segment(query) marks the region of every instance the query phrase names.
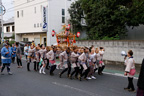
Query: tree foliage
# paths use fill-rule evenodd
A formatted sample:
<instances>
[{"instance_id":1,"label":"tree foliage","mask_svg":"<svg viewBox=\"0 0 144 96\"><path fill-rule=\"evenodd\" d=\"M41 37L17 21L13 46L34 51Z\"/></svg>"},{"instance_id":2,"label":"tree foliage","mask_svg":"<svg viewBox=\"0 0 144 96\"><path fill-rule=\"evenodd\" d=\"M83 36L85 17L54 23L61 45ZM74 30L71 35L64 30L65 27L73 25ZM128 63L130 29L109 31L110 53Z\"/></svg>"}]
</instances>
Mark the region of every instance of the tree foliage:
<instances>
[{"instance_id":1,"label":"tree foliage","mask_svg":"<svg viewBox=\"0 0 144 96\"><path fill-rule=\"evenodd\" d=\"M141 25L139 24L144 24L144 0L78 0L76 3L72 4L70 11L69 10L71 17L71 22L75 22L76 25L77 23L80 27L80 17L83 16L84 16L83 13L84 12L87 25L87 32L88 38L93 39L109 39L107 38L114 39L120 39L120 37L122 37L126 36L126 32L127 32L126 26L133 26L133 27ZM76 13L77 14L73 14L74 10ZM77 5L79 5L78 7L74 7ZM77 29L81 28L77 26ZM73 24L75 23L71 23Z\"/></svg>"}]
</instances>

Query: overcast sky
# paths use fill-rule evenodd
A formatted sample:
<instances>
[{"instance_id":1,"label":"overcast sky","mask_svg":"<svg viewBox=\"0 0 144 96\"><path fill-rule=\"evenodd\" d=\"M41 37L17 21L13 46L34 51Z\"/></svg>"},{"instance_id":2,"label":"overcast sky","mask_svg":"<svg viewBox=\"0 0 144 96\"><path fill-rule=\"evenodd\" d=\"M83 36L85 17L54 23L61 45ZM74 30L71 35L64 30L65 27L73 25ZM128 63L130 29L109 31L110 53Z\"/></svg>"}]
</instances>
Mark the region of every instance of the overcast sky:
<instances>
[{"instance_id":1,"label":"overcast sky","mask_svg":"<svg viewBox=\"0 0 144 96\"><path fill-rule=\"evenodd\" d=\"M8 19L13 17L14 15L13 2L15 0L2 0L4 7L5 5L6 10L6 14L4 16L4 20L8 20ZM11 10L11 8L12 8L12 9Z\"/></svg>"}]
</instances>

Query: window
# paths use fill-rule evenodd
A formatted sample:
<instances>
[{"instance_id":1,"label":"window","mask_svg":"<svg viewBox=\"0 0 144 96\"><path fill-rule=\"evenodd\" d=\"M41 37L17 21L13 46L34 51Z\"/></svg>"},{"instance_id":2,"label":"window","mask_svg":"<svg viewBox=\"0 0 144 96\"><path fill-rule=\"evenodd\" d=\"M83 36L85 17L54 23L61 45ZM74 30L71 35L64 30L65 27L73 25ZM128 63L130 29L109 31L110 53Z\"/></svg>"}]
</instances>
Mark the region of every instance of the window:
<instances>
[{"instance_id":1,"label":"window","mask_svg":"<svg viewBox=\"0 0 144 96\"><path fill-rule=\"evenodd\" d=\"M37 27L39 27L39 23L37 23Z\"/></svg>"},{"instance_id":2,"label":"window","mask_svg":"<svg viewBox=\"0 0 144 96\"><path fill-rule=\"evenodd\" d=\"M23 10L21 10L21 15L23 18Z\"/></svg>"},{"instance_id":3,"label":"window","mask_svg":"<svg viewBox=\"0 0 144 96\"><path fill-rule=\"evenodd\" d=\"M65 15L65 9L62 9L62 15Z\"/></svg>"},{"instance_id":4,"label":"window","mask_svg":"<svg viewBox=\"0 0 144 96\"><path fill-rule=\"evenodd\" d=\"M62 23L65 23L65 9L62 9Z\"/></svg>"},{"instance_id":5,"label":"window","mask_svg":"<svg viewBox=\"0 0 144 96\"><path fill-rule=\"evenodd\" d=\"M23 38L23 41L28 41L28 38Z\"/></svg>"},{"instance_id":6,"label":"window","mask_svg":"<svg viewBox=\"0 0 144 96\"><path fill-rule=\"evenodd\" d=\"M10 27L8 27L10 26L6 27L6 32L10 32Z\"/></svg>"},{"instance_id":7,"label":"window","mask_svg":"<svg viewBox=\"0 0 144 96\"><path fill-rule=\"evenodd\" d=\"M15 30L15 26L12 26L12 32L16 31Z\"/></svg>"},{"instance_id":8,"label":"window","mask_svg":"<svg viewBox=\"0 0 144 96\"><path fill-rule=\"evenodd\" d=\"M40 27L42 27L42 23L40 23Z\"/></svg>"},{"instance_id":9,"label":"window","mask_svg":"<svg viewBox=\"0 0 144 96\"><path fill-rule=\"evenodd\" d=\"M34 24L34 28L36 28L36 24Z\"/></svg>"},{"instance_id":10,"label":"window","mask_svg":"<svg viewBox=\"0 0 144 96\"><path fill-rule=\"evenodd\" d=\"M36 7L34 7L34 12L36 15Z\"/></svg>"},{"instance_id":11,"label":"window","mask_svg":"<svg viewBox=\"0 0 144 96\"><path fill-rule=\"evenodd\" d=\"M65 23L65 17L62 17L62 23Z\"/></svg>"},{"instance_id":12,"label":"window","mask_svg":"<svg viewBox=\"0 0 144 96\"><path fill-rule=\"evenodd\" d=\"M17 11L17 18L19 18L19 11Z\"/></svg>"}]
</instances>

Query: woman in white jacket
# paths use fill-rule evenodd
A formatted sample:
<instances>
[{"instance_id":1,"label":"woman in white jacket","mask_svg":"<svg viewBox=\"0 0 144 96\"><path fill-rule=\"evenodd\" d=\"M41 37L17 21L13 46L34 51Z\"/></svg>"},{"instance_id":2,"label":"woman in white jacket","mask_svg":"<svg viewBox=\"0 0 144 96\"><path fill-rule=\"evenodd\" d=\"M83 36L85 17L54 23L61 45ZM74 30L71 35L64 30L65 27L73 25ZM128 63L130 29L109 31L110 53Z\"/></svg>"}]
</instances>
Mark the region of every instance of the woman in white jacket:
<instances>
[{"instance_id":1,"label":"woman in white jacket","mask_svg":"<svg viewBox=\"0 0 144 96\"><path fill-rule=\"evenodd\" d=\"M128 76L128 83L129 81L127 88L123 88L126 90L127 90L131 92L135 92L135 89L133 83L133 76L134 76L136 71L135 68L135 63L133 57L133 51L131 50L129 50L127 54L128 58L129 59L125 60L125 64L126 66L125 70L125 74L123 75ZM125 59L126 59L126 58L125 57Z\"/></svg>"}]
</instances>

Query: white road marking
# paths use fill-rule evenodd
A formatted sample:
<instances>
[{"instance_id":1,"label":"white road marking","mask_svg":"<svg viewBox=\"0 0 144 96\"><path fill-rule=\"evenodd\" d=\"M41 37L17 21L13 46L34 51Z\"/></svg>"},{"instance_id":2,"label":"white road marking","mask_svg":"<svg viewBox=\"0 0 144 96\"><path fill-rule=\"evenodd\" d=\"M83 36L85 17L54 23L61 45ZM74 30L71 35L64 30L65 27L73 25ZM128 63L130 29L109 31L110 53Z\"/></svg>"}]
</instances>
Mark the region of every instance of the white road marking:
<instances>
[{"instance_id":1,"label":"white road marking","mask_svg":"<svg viewBox=\"0 0 144 96\"><path fill-rule=\"evenodd\" d=\"M87 91L77 88L67 85L58 83L56 82L52 82L52 84L63 87L68 88L72 90L73 90L87 94L86 96L100 96L102 95L98 95L98 94Z\"/></svg>"}]
</instances>

